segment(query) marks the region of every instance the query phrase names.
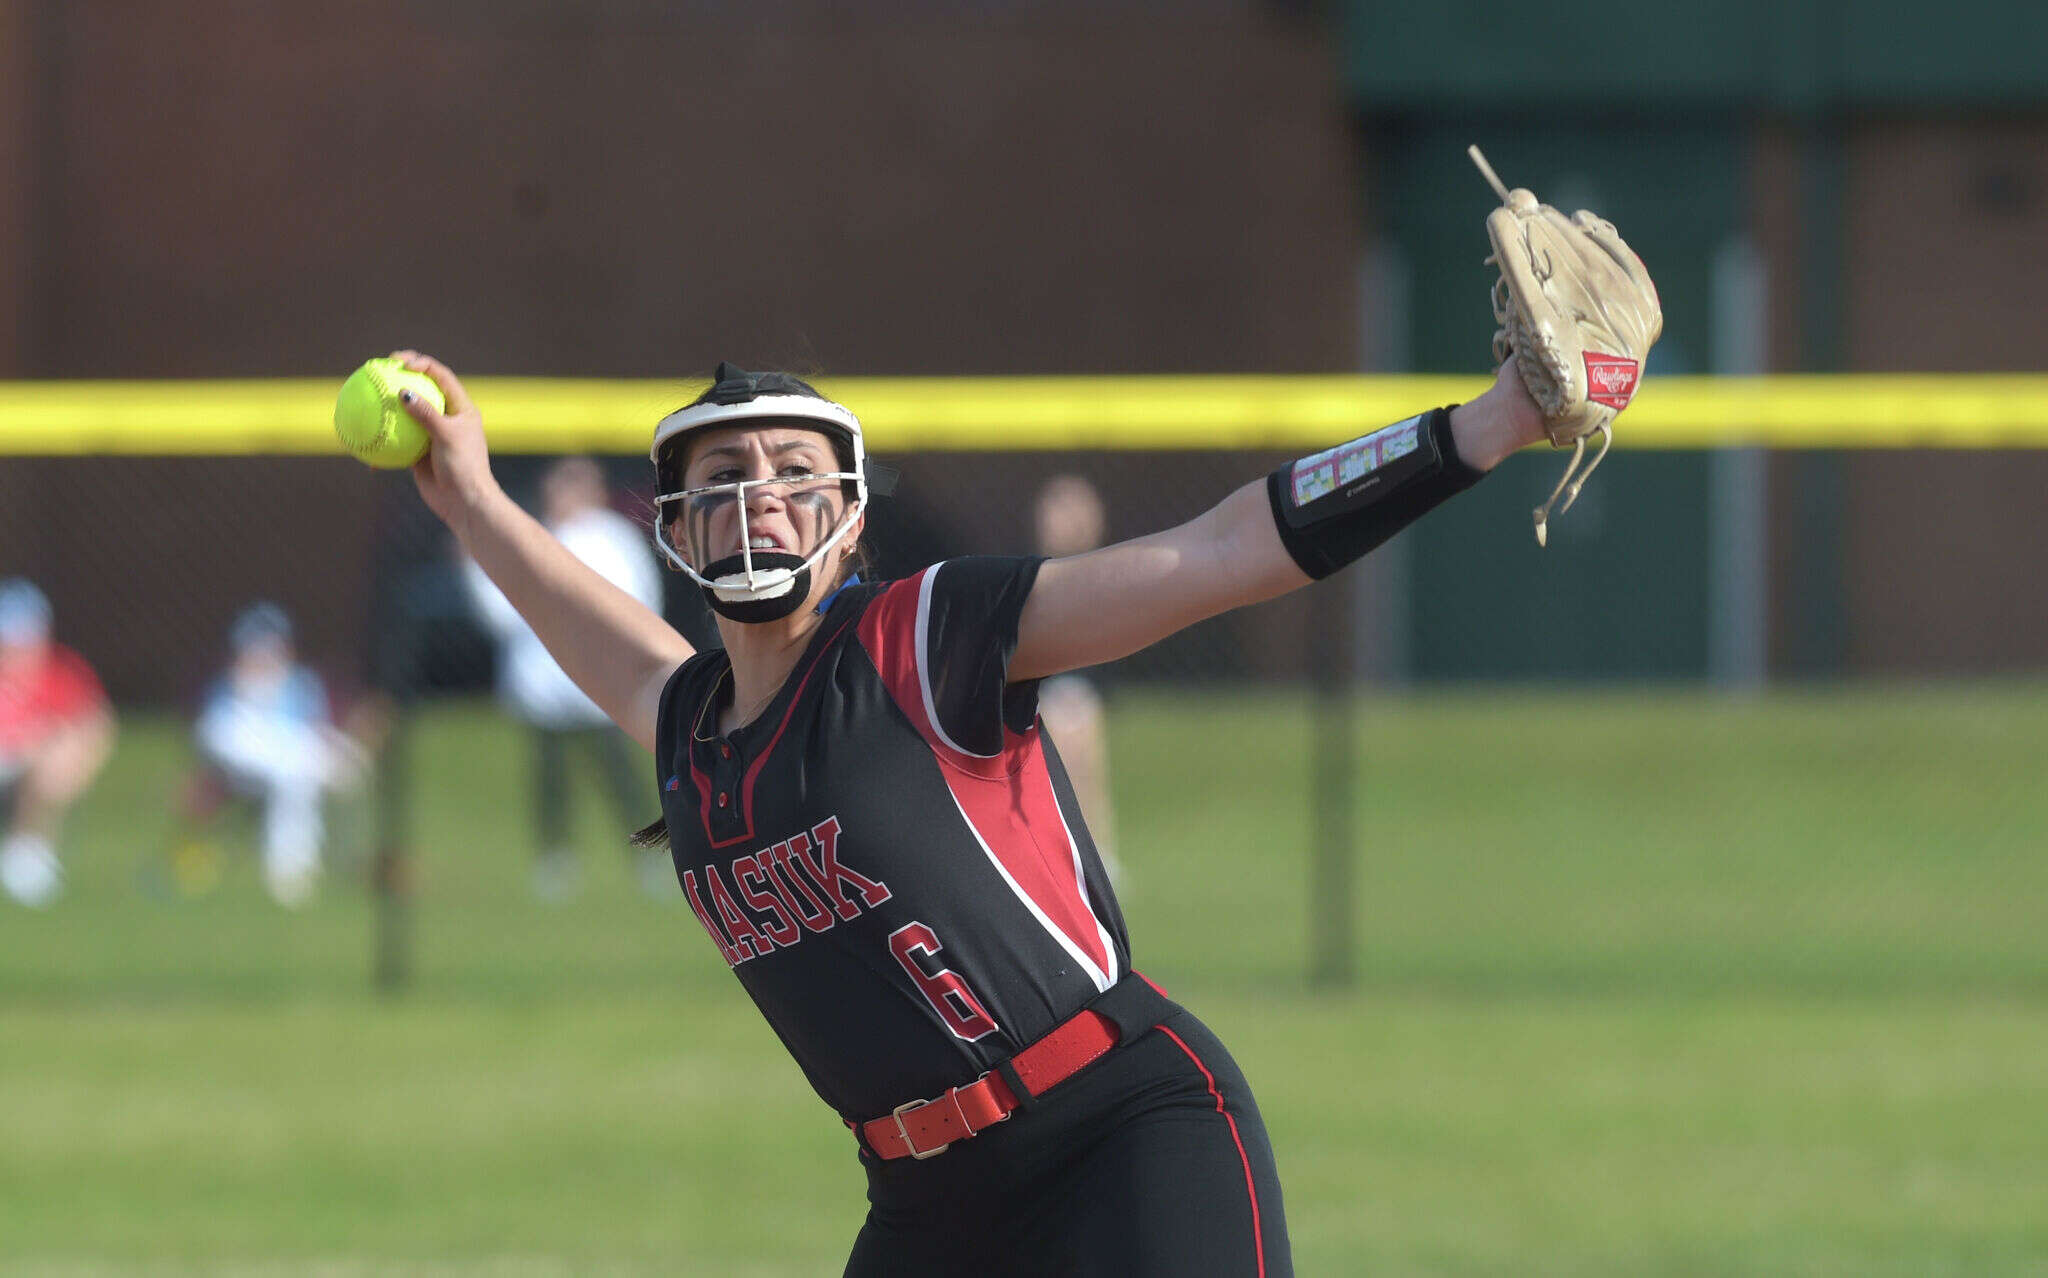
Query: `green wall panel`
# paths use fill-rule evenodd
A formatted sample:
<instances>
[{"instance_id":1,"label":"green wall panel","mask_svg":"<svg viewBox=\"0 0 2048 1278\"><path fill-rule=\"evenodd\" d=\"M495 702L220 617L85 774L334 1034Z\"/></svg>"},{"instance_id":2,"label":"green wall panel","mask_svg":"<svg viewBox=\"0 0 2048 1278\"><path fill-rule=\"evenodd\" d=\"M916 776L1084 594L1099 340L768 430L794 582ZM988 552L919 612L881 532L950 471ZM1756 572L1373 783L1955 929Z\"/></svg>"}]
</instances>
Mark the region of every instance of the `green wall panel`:
<instances>
[{"instance_id":1,"label":"green wall panel","mask_svg":"<svg viewBox=\"0 0 2048 1278\"><path fill-rule=\"evenodd\" d=\"M1802 65L1808 59L1786 48L1791 33L1780 27L1773 41L1759 32L1756 16L1765 6L1758 0L1735 0L1710 10L1621 3L1591 3L1550 11L1471 0L1450 0L1428 5L1354 2L1344 10L1349 79L1354 101L1361 109L1412 109L1454 105L1502 105L1540 112L1560 102L1575 104L1643 100L1740 99L1768 92L1777 67Z\"/></svg>"},{"instance_id":2,"label":"green wall panel","mask_svg":"<svg viewBox=\"0 0 2048 1278\"><path fill-rule=\"evenodd\" d=\"M1378 0L1352 0L1341 8L1350 91L1361 111L1491 106L1534 112L1600 104L1710 104L1763 106L1795 110L1832 106L1934 105L2019 106L2048 102L2042 50L2048 49L2048 5L2039 0L1726 0L1710 5L1648 5L1620 0L1592 0L1549 12L1487 0L1444 0L1427 6Z\"/></svg>"},{"instance_id":3,"label":"green wall panel","mask_svg":"<svg viewBox=\"0 0 2048 1278\"><path fill-rule=\"evenodd\" d=\"M1489 252L1482 223L1497 199L1465 154L1466 145L1477 142L1506 184L1526 187L1568 212L1583 206L1614 221L1653 273L1666 309L1665 336L1652 354L1652 371L1695 372L1711 369L1709 297L1711 255L1743 226L1747 163L1746 136L1732 118L1615 115L1573 118L1569 124L1531 127L1512 118L1477 115L1390 123L1371 130L1367 160L1378 232L1398 246L1408 259L1412 283L1408 343L1415 372L1460 372L1485 367L1494 324L1485 299L1496 271L1482 262Z\"/></svg>"},{"instance_id":4,"label":"green wall panel","mask_svg":"<svg viewBox=\"0 0 2048 1278\"><path fill-rule=\"evenodd\" d=\"M1411 669L1418 677L1699 677L1707 665L1708 465L1704 454L1629 452L1627 417L1619 422L1618 443L1572 510L1552 520L1550 549L1535 546L1529 514L1560 476L1568 454L1532 449L1408 534ZM1467 142L1478 141L1503 179L1566 209L1587 207L1614 220L1654 272L1666 309L1665 336L1650 357L1649 375L1710 370L1715 360L1709 298L1713 255L1743 227L1742 193L1747 157L1741 127L1730 116L1603 116L1533 129L1509 118L1474 116L1384 122L1367 133L1377 234L1397 247L1410 263L1409 349L1418 372L1475 371L1487 367L1493 322L1486 300L1495 269L1485 266L1484 215L1497 201L1463 152Z\"/></svg>"},{"instance_id":5,"label":"green wall panel","mask_svg":"<svg viewBox=\"0 0 2048 1278\"><path fill-rule=\"evenodd\" d=\"M1611 453L1570 512L1552 518L1547 549L1535 544L1529 515L1553 487L1570 453L1531 450L1506 462L1477 487L1435 513L1409 533L1412 674L1420 678L1665 678L1702 676L1707 664L1707 469L1701 453Z\"/></svg>"},{"instance_id":6,"label":"green wall panel","mask_svg":"<svg viewBox=\"0 0 2048 1278\"><path fill-rule=\"evenodd\" d=\"M1391 0L1352 0L1340 7L1350 91L1360 111L1434 111L1448 107L1492 107L1536 112L1620 104L1710 104L1804 111L1821 107L2033 107L2047 101L2048 5L2040 0L1726 0L1710 4L1641 4L1635 0L1587 0L1564 9L1484 0L1441 0L1436 4L1396 4Z\"/></svg>"}]
</instances>

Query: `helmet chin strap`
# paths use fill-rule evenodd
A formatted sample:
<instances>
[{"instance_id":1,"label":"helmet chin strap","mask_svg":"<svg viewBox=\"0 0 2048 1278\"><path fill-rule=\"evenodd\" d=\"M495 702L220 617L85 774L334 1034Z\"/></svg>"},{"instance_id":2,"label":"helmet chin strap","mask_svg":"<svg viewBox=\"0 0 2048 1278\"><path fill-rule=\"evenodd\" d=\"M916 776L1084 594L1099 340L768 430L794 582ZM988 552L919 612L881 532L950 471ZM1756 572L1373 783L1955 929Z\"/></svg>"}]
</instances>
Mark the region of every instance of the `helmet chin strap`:
<instances>
[{"instance_id":1,"label":"helmet chin strap","mask_svg":"<svg viewBox=\"0 0 2048 1278\"><path fill-rule=\"evenodd\" d=\"M779 620L796 612L810 595L811 571L808 561L784 552L763 551L749 555L731 555L707 565L699 580L707 604L719 615L735 622L753 624ZM747 584L750 569L757 574L765 570L771 581L751 590Z\"/></svg>"},{"instance_id":2,"label":"helmet chin strap","mask_svg":"<svg viewBox=\"0 0 2048 1278\"><path fill-rule=\"evenodd\" d=\"M753 550L746 546L746 525L742 508L742 550L707 564L700 574L678 555L686 573L700 585L708 605L720 616L740 623L751 624L781 620L803 607L811 592L813 566L823 561L853 527L859 507L847 511L832 534L809 557L778 550Z\"/></svg>"}]
</instances>

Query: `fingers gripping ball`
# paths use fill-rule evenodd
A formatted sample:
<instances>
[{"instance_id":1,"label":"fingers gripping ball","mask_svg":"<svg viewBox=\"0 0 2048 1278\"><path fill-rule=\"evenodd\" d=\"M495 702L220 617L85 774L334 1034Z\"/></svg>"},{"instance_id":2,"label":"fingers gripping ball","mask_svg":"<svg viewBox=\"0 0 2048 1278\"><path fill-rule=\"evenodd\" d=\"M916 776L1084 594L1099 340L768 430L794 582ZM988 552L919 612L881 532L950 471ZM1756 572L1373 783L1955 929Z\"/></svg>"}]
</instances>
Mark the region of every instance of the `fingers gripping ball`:
<instances>
[{"instance_id":1,"label":"fingers gripping ball","mask_svg":"<svg viewBox=\"0 0 2048 1278\"><path fill-rule=\"evenodd\" d=\"M401 391L410 390L438 411L446 409L442 392L431 379L389 358L375 358L364 363L342 385L336 404L334 421L337 437L345 448L365 464L384 469L400 469L412 466L428 452L430 439L422 426L409 413L399 397Z\"/></svg>"}]
</instances>

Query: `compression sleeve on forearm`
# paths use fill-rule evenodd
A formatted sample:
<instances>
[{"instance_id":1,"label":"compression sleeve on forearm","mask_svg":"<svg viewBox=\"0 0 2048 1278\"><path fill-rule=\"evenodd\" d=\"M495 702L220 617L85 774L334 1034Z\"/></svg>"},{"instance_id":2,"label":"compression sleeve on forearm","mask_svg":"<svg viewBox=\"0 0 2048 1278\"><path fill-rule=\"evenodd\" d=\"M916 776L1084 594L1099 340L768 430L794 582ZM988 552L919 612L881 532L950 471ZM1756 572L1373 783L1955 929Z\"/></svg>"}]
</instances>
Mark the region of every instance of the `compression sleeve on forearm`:
<instances>
[{"instance_id":1,"label":"compression sleeve on forearm","mask_svg":"<svg viewBox=\"0 0 2048 1278\"><path fill-rule=\"evenodd\" d=\"M1452 405L1422 414L1277 468L1268 478L1268 494L1280 538L1297 565L1312 579L1324 578L1369 552L1445 500L1475 484L1486 473L1469 467L1458 455L1449 425Z\"/></svg>"}]
</instances>

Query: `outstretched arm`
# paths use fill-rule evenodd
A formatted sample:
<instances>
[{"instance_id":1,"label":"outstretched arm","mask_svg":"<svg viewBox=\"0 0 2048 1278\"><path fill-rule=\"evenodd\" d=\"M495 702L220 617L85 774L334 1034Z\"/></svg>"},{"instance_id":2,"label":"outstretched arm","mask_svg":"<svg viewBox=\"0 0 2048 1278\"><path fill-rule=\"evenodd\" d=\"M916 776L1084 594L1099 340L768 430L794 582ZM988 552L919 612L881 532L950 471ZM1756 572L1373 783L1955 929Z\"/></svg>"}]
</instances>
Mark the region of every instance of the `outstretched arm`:
<instances>
[{"instance_id":1,"label":"outstretched arm","mask_svg":"<svg viewBox=\"0 0 2048 1278\"><path fill-rule=\"evenodd\" d=\"M446 398L446 412L438 412L417 397L407 399L407 408L429 433L432 449L414 468L414 477L426 505L449 527L469 555L526 620L564 672L629 735L653 750L660 694L671 673L694 653L692 646L659 615L576 558L537 521L506 496L491 473L481 415L454 373L438 362L412 351L399 351L393 357L434 380Z\"/></svg>"},{"instance_id":2,"label":"outstretched arm","mask_svg":"<svg viewBox=\"0 0 2048 1278\"><path fill-rule=\"evenodd\" d=\"M1281 539L1263 478L1233 492L1211 510L1177 527L1073 557L1048 561L1042 568L1020 619L1019 640L1008 670L1013 682L1039 678L1127 656L1203 619L1295 590L1311 581ZM1492 389L1450 413L1450 429L1459 459L1474 471L1488 471L1511 452L1544 436L1541 415L1510 362L1501 366Z\"/></svg>"}]
</instances>

